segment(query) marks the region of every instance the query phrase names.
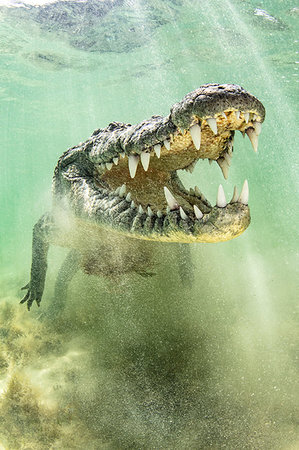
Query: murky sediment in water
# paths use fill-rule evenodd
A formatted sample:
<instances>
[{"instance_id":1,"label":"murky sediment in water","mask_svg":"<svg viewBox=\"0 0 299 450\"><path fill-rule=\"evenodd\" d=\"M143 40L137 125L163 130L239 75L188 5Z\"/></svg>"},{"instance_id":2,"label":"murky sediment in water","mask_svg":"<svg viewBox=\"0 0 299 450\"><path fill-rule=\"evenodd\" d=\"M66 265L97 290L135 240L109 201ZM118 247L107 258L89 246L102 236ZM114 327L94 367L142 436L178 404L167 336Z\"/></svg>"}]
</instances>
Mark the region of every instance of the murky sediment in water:
<instances>
[{"instance_id":1,"label":"murky sediment in water","mask_svg":"<svg viewBox=\"0 0 299 450\"><path fill-rule=\"evenodd\" d=\"M7 449L92 448L220 448L295 449L299 446L298 417L298 319L297 315L298 269L297 194L298 190L296 137L298 85L295 45L298 14L292 1L276 2L264 1L262 6L253 1L192 2L188 1L111 1L51 3L44 7L20 7L0 8L1 100L1 208L0 401L0 447ZM63 249L51 248L45 294L40 309L33 307L30 313L19 303L21 286L27 282L30 267L32 226L50 206L51 177L58 157L69 147L85 139L96 129L114 120L135 123L154 114L167 114L171 105L188 92L207 82L239 83L263 101L267 111L257 155L252 152L249 141L238 135L229 180L225 182L218 166L200 162L192 175L184 172L181 176L187 186L199 185L207 198L216 200L217 187L221 181L229 199L235 184L240 188L245 177L249 180L252 222L248 230L238 239L226 243L190 245L192 264L184 249L167 244L155 248L155 265L152 276L129 275L108 279L77 273L69 286L64 308L56 316L47 313L52 301L56 274L65 254Z\"/></svg>"}]
</instances>

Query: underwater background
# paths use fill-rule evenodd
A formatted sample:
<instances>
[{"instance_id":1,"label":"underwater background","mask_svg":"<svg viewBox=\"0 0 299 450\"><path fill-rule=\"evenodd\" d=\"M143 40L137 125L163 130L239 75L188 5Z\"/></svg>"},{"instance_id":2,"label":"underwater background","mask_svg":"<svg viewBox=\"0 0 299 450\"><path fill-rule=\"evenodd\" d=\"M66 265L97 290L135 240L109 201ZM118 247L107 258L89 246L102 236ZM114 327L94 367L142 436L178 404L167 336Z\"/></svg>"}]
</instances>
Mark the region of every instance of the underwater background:
<instances>
[{"instance_id":1,"label":"underwater background","mask_svg":"<svg viewBox=\"0 0 299 450\"><path fill-rule=\"evenodd\" d=\"M35 1L1 0L0 5L0 166L1 170L0 221L0 449L147 449L273 449L294 450L299 448L298 317L298 218L298 27L299 9L293 0L131 0ZM192 175L183 171L180 175L186 187L198 186L215 204L218 185L222 183L228 199L236 183L240 191L245 177L249 181L252 222L247 231L237 239L221 244L190 244L192 263L187 258L182 271L171 244L157 248L158 271L151 279L127 274L117 283L78 272L69 286L65 309L53 321L43 315L51 303L56 274L65 254L65 249L51 247L45 291L40 310L34 304L30 312L18 302L22 296L20 288L28 282L31 260L31 237L33 224L51 207L51 178L58 158L68 148L88 138L94 130L114 121L136 123L155 114L167 115L171 106L188 92L207 82L239 84L263 101L267 112L256 156L248 139L236 134L234 158L228 180L224 181L218 165L200 161Z\"/></svg>"}]
</instances>

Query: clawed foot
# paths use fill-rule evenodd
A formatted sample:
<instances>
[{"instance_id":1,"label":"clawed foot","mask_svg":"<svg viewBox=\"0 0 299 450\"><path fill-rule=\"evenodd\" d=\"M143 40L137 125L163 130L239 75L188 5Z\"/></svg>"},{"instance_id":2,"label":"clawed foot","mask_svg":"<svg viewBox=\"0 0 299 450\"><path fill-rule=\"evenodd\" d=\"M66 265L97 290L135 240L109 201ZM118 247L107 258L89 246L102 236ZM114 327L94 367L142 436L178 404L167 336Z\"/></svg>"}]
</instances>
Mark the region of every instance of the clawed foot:
<instances>
[{"instance_id":1,"label":"clawed foot","mask_svg":"<svg viewBox=\"0 0 299 450\"><path fill-rule=\"evenodd\" d=\"M23 290L28 290L26 294L20 302L22 304L26 302L27 302L27 306L28 312L35 300L39 308L41 300L41 295L38 295L38 294L35 289L31 287L31 283L30 282L25 286L20 289Z\"/></svg>"}]
</instances>

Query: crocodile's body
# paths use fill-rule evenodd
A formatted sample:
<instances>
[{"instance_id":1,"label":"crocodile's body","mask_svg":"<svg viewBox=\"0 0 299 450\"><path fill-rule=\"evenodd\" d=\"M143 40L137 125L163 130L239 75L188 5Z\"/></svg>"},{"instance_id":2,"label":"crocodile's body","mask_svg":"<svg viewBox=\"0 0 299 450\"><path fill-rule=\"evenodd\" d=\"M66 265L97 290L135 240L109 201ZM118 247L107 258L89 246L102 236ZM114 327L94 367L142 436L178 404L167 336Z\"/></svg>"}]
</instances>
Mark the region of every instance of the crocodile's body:
<instances>
[{"instance_id":1,"label":"crocodile's body","mask_svg":"<svg viewBox=\"0 0 299 450\"><path fill-rule=\"evenodd\" d=\"M70 149L61 156L55 170L53 182L53 211L43 216L34 228L31 280L27 286L28 292L22 301L26 301L29 309L35 299L40 304L45 281L47 253L50 243L79 250L81 264L88 273L111 274L128 271L145 272L150 260L151 242L216 242L231 239L241 234L249 226L250 218L248 203L248 186L246 181L239 197L235 191L232 201L227 204L222 187L219 188L216 206L212 207L198 189L186 191L175 172L179 169L191 170L199 159L217 160L226 179L233 151L233 139L235 130L247 133L255 149L265 113L263 105L253 96L239 86L208 84L186 95L183 100L173 106L167 117L155 116L136 125L112 122L107 128L96 130L89 140Z\"/></svg>"}]
</instances>

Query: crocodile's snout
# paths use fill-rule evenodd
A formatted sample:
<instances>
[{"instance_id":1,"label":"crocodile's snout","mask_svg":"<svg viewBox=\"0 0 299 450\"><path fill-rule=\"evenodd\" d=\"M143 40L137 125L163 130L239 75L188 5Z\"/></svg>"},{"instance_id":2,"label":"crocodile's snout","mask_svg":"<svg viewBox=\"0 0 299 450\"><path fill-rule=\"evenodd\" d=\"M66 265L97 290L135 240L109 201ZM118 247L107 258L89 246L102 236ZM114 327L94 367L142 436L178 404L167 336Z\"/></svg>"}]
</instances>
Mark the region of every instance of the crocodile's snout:
<instances>
[{"instance_id":1,"label":"crocodile's snout","mask_svg":"<svg viewBox=\"0 0 299 450\"><path fill-rule=\"evenodd\" d=\"M104 129L97 130L89 140L81 146L93 168L93 178L101 199L103 221L121 232L129 233L140 238L166 241L201 242L214 242L231 239L240 234L246 229L250 221L248 202L249 194L248 183L245 179L240 195L236 187L232 198L228 204L222 186L219 186L216 205L212 206L198 187L186 191L176 172L181 169L192 172L199 160L209 159L210 163L216 161L227 180L234 151L234 135L237 130L248 136L254 150L257 151L258 139L265 116L265 109L259 100L239 86L231 85L207 84L188 94L171 108L170 115L165 117L155 116L136 125L114 122Z\"/></svg>"}]
</instances>

